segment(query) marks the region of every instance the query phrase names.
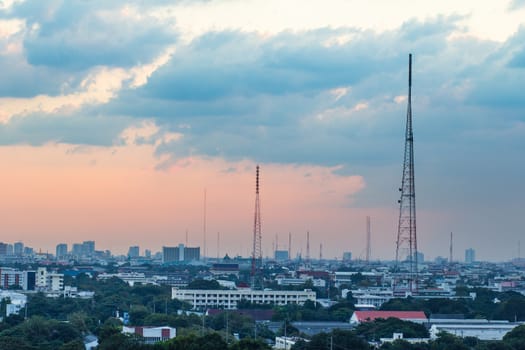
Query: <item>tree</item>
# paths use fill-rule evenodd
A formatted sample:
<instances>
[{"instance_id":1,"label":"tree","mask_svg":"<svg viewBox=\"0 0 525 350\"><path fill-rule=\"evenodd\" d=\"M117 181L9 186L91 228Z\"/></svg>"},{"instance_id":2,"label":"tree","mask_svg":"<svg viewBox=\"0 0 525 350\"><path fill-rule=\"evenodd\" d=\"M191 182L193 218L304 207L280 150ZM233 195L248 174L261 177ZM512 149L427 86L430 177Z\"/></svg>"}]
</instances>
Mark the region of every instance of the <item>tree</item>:
<instances>
[{"instance_id":1,"label":"tree","mask_svg":"<svg viewBox=\"0 0 525 350\"><path fill-rule=\"evenodd\" d=\"M129 313L130 319L131 324L135 325L140 326L144 325L144 321L146 317L150 314L150 312L145 306L141 305L133 305Z\"/></svg>"},{"instance_id":2,"label":"tree","mask_svg":"<svg viewBox=\"0 0 525 350\"><path fill-rule=\"evenodd\" d=\"M430 349L433 350L469 350L470 348L462 342L460 338L449 333L444 332L440 332L436 340L432 342Z\"/></svg>"},{"instance_id":3,"label":"tree","mask_svg":"<svg viewBox=\"0 0 525 350\"><path fill-rule=\"evenodd\" d=\"M371 349L367 342L360 337L353 331L335 330L330 333L320 333L313 336L309 342L298 341L292 348L292 350L328 350L332 348L337 349L367 350Z\"/></svg>"},{"instance_id":4,"label":"tree","mask_svg":"<svg viewBox=\"0 0 525 350\"><path fill-rule=\"evenodd\" d=\"M226 289L220 285L216 280L195 279L188 284L187 289L200 289L207 290L222 289Z\"/></svg>"},{"instance_id":5,"label":"tree","mask_svg":"<svg viewBox=\"0 0 525 350\"><path fill-rule=\"evenodd\" d=\"M84 350L85 348L84 343L79 339L66 343L65 343L58 349L61 350Z\"/></svg>"},{"instance_id":6,"label":"tree","mask_svg":"<svg viewBox=\"0 0 525 350\"><path fill-rule=\"evenodd\" d=\"M503 337L503 342L511 346L516 350L525 350L525 325L521 325L513 329Z\"/></svg>"},{"instance_id":7,"label":"tree","mask_svg":"<svg viewBox=\"0 0 525 350\"><path fill-rule=\"evenodd\" d=\"M272 348L260 340L255 340L251 338L244 338L237 342L236 342L229 347L230 350L269 350Z\"/></svg>"},{"instance_id":8,"label":"tree","mask_svg":"<svg viewBox=\"0 0 525 350\"><path fill-rule=\"evenodd\" d=\"M377 319L371 322L365 322L361 323L356 327L355 332L359 335L370 341L374 340L378 340L381 338L387 338L392 337L393 333L403 333L405 338L426 338L430 336L425 326L413 322L401 320L396 318L389 318L387 319Z\"/></svg>"}]
</instances>

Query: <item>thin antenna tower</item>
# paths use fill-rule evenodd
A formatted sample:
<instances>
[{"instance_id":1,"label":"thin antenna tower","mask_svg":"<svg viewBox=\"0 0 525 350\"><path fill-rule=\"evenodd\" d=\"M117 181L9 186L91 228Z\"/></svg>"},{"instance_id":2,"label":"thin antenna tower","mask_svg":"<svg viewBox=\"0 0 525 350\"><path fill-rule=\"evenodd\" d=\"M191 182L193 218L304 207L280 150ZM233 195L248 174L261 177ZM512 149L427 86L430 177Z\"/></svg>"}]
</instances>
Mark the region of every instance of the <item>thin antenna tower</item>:
<instances>
[{"instance_id":1,"label":"thin antenna tower","mask_svg":"<svg viewBox=\"0 0 525 350\"><path fill-rule=\"evenodd\" d=\"M400 206L398 229L396 248L396 268L398 266L403 254L408 264L408 272L407 281L410 292L417 292L418 286L418 258L416 226L415 180L414 167L414 152L411 103L412 81L412 54L409 54L408 101L406 123L405 141L404 160L402 178L402 183L399 189L400 193L400 198L398 202Z\"/></svg>"},{"instance_id":2,"label":"thin antenna tower","mask_svg":"<svg viewBox=\"0 0 525 350\"><path fill-rule=\"evenodd\" d=\"M220 256L220 232L217 232L217 260L219 260Z\"/></svg>"},{"instance_id":3,"label":"thin antenna tower","mask_svg":"<svg viewBox=\"0 0 525 350\"><path fill-rule=\"evenodd\" d=\"M187 247L188 245L188 229L186 229L185 236L185 241Z\"/></svg>"},{"instance_id":4,"label":"thin antenna tower","mask_svg":"<svg viewBox=\"0 0 525 350\"><path fill-rule=\"evenodd\" d=\"M207 203L207 191L205 187L204 192L204 197L203 224L203 260L206 261L206 223L207 215L206 217Z\"/></svg>"},{"instance_id":5,"label":"thin antenna tower","mask_svg":"<svg viewBox=\"0 0 525 350\"><path fill-rule=\"evenodd\" d=\"M449 254L449 263L451 264L453 261L453 234L451 231L450 235L450 239Z\"/></svg>"},{"instance_id":6,"label":"thin antenna tower","mask_svg":"<svg viewBox=\"0 0 525 350\"><path fill-rule=\"evenodd\" d=\"M290 260L292 259L291 252L291 244L292 240L291 236L291 232L289 232L288 241L289 245L288 243L288 259Z\"/></svg>"},{"instance_id":7,"label":"thin antenna tower","mask_svg":"<svg viewBox=\"0 0 525 350\"><path fill-rule=\"evenodd\" d=\"M262 288L261 272L260 270L262 266L262 250L261 243L262 239L261 224L260 201L259 196L259 170L260 168L258 164L256 167L256 190L255 209L254 216L253 239L252 264L251 269L252 285L252 289L258 289Z\"/></svg>"},{"instance_id":8,"label":"thin antenna tower","mask_svg":"<svg viewBox=\"0 0 525 350\"><path fill-rule=\"evenodd\" d=\"M371 221L370 216L367 216L366 219L366 228L367 232L366 241L366 263L370 263L369 262L371 258Z\"/></svg>"},{"instance_id":9,"label":"thin antenna tower","mask_svg":"<svg viewBox=\"0 0 525 350\"><path fill-rule=\"evenodd\" d=\"M310 238L309 231L307 231L307 238L306 255L306 263L309 264L310 262Z\"/></svg>"},{"instance_id":10,"label":"thin antenna tower","mask_svg":"<svg viewBox=\"0 0 525 350\"><path fill-rule=\"evenodd\" d=\"M323 258L323 245L324 244L320 243L319 256L319 257L320 262Z\"/></svg>"}]
</instances>

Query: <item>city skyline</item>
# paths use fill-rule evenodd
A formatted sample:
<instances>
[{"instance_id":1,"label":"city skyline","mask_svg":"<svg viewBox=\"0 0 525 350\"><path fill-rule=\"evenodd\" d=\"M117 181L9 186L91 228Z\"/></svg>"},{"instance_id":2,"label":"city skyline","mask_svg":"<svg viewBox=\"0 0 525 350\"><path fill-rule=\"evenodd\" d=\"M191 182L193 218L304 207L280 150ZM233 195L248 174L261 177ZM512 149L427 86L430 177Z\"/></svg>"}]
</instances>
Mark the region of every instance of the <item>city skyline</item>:
<instances>
[{"instance_id":1,"label":"city skyline","mask_svg":"<svg viewBox=\"0 0 525 350\"><path fill-rule=\"evenodd\" d=\"M413 114L419 250L429 259L449 254L449 234L453 231L455 259L460 260L465 249L474 248L478 260L503 261L518 257L518 244L525 236L521 219L525 197L523 153L525 146L525 1L419 1L380 2L338 1L246 1L172 2L34 1L5 1L0 4L0 60L3 65L0 83L0 196L0 242L23 242L36 249L54 251L56 244L95 240L99 246L124 254L131 245L153 250L186 242L187 231L189 246L203 246L203 191L207 192L207 256L215 256L217 231L221 236L220 252L251 255L256 164L261 166L262 255L270 255L276 233L283 247L291 231L293 252L305 250L307 230L311 236L312 257L318 256L317 248L322 244L324 257L338 257L350 250L355 258L366 257L366 217L371 216L371 257L389 260L394 258L399 209L397 203L402 169L407 87L407 55L413 52Z\"/></svg>"}]
</instances>

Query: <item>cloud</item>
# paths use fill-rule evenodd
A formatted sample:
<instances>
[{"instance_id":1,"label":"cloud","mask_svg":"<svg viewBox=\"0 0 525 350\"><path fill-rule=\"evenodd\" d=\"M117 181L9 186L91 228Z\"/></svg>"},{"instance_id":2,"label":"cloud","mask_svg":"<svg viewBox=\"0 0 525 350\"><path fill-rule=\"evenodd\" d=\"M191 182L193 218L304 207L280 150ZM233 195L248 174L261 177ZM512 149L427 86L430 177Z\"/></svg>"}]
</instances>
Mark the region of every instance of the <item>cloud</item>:
<instances>
[{"instance_id":1,"label":"cloud","mask_svg":"<svg viewBox=\"0 0 525 350\"><path fill-rule=\"evenodd\" d=\"M509 10L516 10L521 8L525 6L525 0L512 0L509 6Z\"/></svg>"},{"instance_id":2,"label":"cloud","mask_svg":"<svg viewBox=\"0 0 525 350\"><path fill-rule=\"evenodd\" d=\"M115 116L108 118L98 115L83 115L77 114L73 117L69 115L45 114L34 114L28 116L12 118L8 123L0 123L0 145L21 144L27 144L36 146L45 144L51 142L66 143L76 145L93 145L110 147L115 143L119 135L129 124L133 122L129 117Z\"/></svg>"},{"instance_id":3,"label":"cloud","mask_svg":"<svg viewBox=\"0 0 525 350\"><path fill-rule=\"evenodd\" d=\"M57 68L64 70L84 70L95 66L122 67L129 67L145 61L150 61L164 50L167 44L173 44L177 39L176 33L153 18L147 16L134 4L109 3L105 1L94 1L72 0L73 1L27 2L15 5L11 15L25 18L28 31L24 39L24 48L29 64Z\"/></svg>"}]
</instances>

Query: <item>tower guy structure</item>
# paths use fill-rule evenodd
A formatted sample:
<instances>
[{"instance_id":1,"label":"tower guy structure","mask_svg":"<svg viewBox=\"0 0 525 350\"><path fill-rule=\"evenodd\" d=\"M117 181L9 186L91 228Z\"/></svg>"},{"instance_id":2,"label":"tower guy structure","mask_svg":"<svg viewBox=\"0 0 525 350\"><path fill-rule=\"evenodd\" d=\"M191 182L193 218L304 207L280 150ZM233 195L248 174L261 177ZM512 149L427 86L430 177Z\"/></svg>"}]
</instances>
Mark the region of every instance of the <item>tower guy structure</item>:
<instances>
[{"instance_id":1,"label":"tower guy structure","mask_svg":"<svg viewBox=\"0 0 525 350\"><path fill-rule=\"evenodd\" d=\"M399 188L400 194L400 198L398 202L400 206L396 250L396 266L399 270L400 263L406 264L406 273L403 279L406 280L408 291L417 293L418 285L418 255L417 244L416 221L415 184L414 163L414 144L412 122L411 93L412 91L412 54L409 54L408 95L408 101L406 123L404 158L401 188Z\"/></svg>"},{"instance_id":2,"label":"tower guy structure","mask_svg":"<svg viewBox=\"0 0 525 350\"><path fill-rule=\"evenodd\" d=\"M259 164L256 167L256 190L255 207L254 218L253 237L253 241L252 262L251 267L252 289L262 289L262 248L261 244L262 240L261 221L260 205L259 192Z\"/></svg>"}]
</instances>

